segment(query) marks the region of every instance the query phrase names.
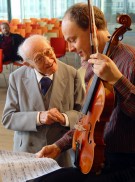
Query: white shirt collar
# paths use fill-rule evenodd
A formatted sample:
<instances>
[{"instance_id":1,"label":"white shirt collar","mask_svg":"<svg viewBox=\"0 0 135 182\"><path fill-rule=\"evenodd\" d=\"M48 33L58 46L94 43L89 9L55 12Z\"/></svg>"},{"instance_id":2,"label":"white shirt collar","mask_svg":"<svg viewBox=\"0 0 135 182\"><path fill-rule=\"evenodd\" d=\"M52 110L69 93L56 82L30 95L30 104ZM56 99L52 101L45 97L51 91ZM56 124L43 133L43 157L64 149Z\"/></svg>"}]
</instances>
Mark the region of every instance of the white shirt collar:
<instances>
[{"instance_id":1,"label":"white shirt collar","mask_svg":"<svg viewBox=\"0 0 135 182\"><path fill-rule=\"evenodd\" d=\"M49 77L52 81L53 79L53 74L48 76L49 75L45 76L44 76L41 74L35 69L34 69L37 79L38 83L39 83L42 77Z\"/></svg>"}]
</instances>

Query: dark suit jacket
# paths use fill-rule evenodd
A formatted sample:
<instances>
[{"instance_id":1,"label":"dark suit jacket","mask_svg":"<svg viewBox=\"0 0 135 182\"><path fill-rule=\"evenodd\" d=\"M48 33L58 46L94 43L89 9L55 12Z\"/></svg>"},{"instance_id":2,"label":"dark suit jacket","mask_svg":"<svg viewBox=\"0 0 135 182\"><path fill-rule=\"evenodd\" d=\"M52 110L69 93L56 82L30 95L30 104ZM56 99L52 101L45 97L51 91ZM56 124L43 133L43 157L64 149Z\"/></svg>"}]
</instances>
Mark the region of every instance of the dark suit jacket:
<instances>
[{"instance_id":1,"label":"dark suit jacket","mask_svg":"<svg viewBox=\"0 0 135 182\"><path fill-rule=\"evenodd\" d=\"M11 57L10 58L6 56L8 55L4 55L4 60L2 61L6 61L10 60L14 61L18 60L22 60L22 58L18 55L17 54L18 48L20 44L24 41L24 39L21 35L17 34L10 33L11 38L12 40L11 45L12 43ZM0 49L4 49L3 48L1 45L4 40L3 38L4 36L2 33L0 36Z\"/></svg>"}]
</instances>

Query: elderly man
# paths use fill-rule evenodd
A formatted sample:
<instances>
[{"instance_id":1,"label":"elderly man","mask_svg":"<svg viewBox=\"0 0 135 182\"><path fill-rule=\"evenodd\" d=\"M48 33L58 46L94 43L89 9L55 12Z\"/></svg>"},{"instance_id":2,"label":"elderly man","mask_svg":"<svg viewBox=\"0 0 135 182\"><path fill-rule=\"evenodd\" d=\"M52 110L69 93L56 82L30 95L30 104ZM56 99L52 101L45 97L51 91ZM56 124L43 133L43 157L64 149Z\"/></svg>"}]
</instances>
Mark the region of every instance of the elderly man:
<instances>
[{"instance_id":1,"label":"elderly man","mask_svg":"<svg viewBox=\"0 0 135 182\"><path fill-rule=\"evenodd\" d=\"M9 80L9 86L2 121L4 126L7 128L15 131L14 140L14 151L19 151L35 153L40 150L43 146L54 143L57 140L62 137L64 133L74 126L75 122L77 121L80 114L79 110L80 111L84 96L84 92L79 74L74 68L61 62L57 60L55 55L50 45L47 41L46 38L40 35L33 35L25 40L20 46L18 52L23 59L30 66L23 66L19 69L11 73ZM62 166L67 166L71 165L70 157L68 153L63 154L57 159L58 163ZM43 88L48 85L49 88Z\"/></svg>"}]
</instances>

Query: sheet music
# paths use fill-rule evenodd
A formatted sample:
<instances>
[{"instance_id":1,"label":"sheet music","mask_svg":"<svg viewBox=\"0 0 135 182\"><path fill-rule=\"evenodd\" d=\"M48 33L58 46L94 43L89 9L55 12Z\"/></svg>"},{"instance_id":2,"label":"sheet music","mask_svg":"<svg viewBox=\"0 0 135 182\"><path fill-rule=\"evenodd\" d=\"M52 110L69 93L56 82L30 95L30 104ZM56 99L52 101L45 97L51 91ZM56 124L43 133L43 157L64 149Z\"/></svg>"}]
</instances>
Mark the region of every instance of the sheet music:
<instances>
[{"instance_id":1,"label":"sheet music","mask_svg":"<svg viewBox=\"0 0 135 182\"><path fill-rule=\"evenodd\" d=\"M43 175L61 168L57 163L56 161L50 158L36 158L34 154L22 152L16 152L6 151L0 150L0 171L1 177L3 182L24 182L27 180L33 179L35 178Z\"/></svg>"}]
</instances>

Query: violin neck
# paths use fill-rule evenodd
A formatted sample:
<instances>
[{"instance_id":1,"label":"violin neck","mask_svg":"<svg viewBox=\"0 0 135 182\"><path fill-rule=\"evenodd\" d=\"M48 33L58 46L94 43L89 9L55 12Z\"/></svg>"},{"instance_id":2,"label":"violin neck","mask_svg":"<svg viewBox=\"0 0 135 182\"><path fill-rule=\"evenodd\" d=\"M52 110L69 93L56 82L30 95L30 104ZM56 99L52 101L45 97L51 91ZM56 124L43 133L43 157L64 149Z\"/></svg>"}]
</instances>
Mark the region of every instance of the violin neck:
<instances>
[{"instance_id":1,"label":"violin neck","mask_svg":"<svg viewBox=\"0 0 135 182\"><path fill-rule=\"evenodd\" d=\"M108 53L110 45L110 41L107 41L104 48L103 53L103 54L108 55Z\"/></svg>"},{"instance_id":2,"label":"violin neck","mask_svg":"<svg viewBox=\"0 0 135 182\"><path fill-rule=\"evenodd\" d=\"M89 111L91 106L92 106L93 99L96 92L96 90L99 84L100 79L95 73L94 75L91 86L90 87L88 91L88 93L86 97L84 105L82 109L82 113L85 115L86 115L88 111ZM109 50L110 49L108 49L110 45L110 41L106 42L103 52L103 54L107 55Z\"/></svg>"},{"instance_id":3,"label":"violin neck","mask_svg":"<svg viewBox=\"0 0 135 182\"><path fill-rule=\"evenodd\" d=\"M91 86L90 87L87 94L84 105L81 112L85 115L87 114L87 113L90 109L90 108L92 105L93 100L96 92L96 90L99 84L100 79L95 73L94 75Z\"/></svg>"}]
</instances>

